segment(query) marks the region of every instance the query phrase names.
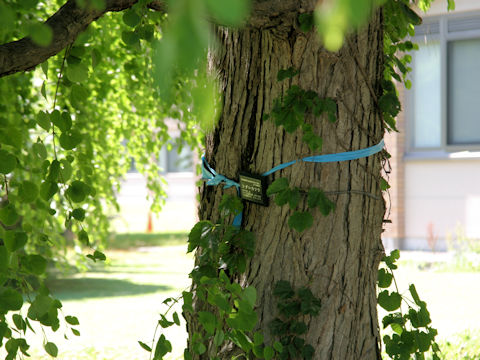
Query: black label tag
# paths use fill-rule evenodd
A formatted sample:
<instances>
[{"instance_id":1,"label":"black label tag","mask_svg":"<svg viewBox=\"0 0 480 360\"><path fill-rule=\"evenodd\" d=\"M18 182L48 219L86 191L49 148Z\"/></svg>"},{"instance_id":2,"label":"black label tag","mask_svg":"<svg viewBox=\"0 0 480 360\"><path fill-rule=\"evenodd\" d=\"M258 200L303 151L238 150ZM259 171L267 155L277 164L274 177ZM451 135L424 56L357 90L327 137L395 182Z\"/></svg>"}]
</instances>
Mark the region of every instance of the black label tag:
<instances>
[{"instance_id":1,"label":"black label tag","mask_svg":"<svg viewBox=\"0 0 480 360\"><path fill-rule=\"evenodd\" d=\"M264 206L268 206L268 199L266 195L266 178L262 176L254 175L246 173L240 173L239 181L240 185L240 190L241 198L245 200L259 204Z\"/></svg>"}]
</instances>

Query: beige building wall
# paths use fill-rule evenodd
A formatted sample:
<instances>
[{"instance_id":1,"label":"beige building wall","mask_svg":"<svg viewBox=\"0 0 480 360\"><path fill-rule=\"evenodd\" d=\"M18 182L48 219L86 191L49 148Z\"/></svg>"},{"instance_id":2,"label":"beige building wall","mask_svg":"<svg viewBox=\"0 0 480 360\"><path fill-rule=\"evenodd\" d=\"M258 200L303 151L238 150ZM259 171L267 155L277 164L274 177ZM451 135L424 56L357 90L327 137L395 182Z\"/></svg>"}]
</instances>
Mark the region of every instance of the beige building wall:
<instances>
[{"instance_id":1,"label":"beige building wall","mask_svg":"<svg viewBox=\"0 0 480 360\"><path fill-rule=\"evenodd\" d=\"M458 236L465 236L480 239L480 152L428 152L418 153L408 152L408 120L403 112L397 117L397 126L401 133L386 134L387 150L393 155L390 161L392 169L389 182L392 187L389 198L391 211L390 218L392 224L386 224L383 238L387 247L397 247L406 249L443 250L447 248L446 239L454 239ZM480 10L480 0L456 0L456 13ZM436 0L427 16L447 14L447 0ZM405 100L405 90L402 86L400 90L400 98Z\"/></svg>"}]
</instances>

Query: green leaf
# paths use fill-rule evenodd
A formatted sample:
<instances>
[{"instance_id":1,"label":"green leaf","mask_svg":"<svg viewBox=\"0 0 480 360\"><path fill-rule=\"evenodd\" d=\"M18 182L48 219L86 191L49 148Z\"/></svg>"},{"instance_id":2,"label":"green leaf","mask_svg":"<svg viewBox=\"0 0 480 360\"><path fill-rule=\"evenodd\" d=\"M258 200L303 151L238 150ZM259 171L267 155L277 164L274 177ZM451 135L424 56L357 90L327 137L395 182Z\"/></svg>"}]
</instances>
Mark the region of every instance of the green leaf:
<instances>
[{"instance_id":1,"label":"green leaf","mask_svg":"<svg viewBox=\"0 0 480 360\"><path fill-rule=\"evenodd\" d=\"M58 190L58 186L56 182L53 182L48 180L43 182L40 186L40 196L46 201L47 201L55 195Z\"/></svg>"},{"instance_id":2,"label":"green leaf","mask_svg":"<svg viewBox=\"0 0 480 360\"><path fill-rule=\"evenodd\" d=\"M4 239L3 239L6 247L9 252L13 252L18 250L24 247L27 242L28 238L27 234L25 232L15 231L7 231L5 234Z\"/></svg>"},{"instance_id":3,"label":"green leaf","mask_svg":"<svg viewBox=\"0 0 480 360\"><path fill-rule=\"evenodd\" d=\"M35 183L31 181L26 180L21 183L19 190L19 195L22 202L29 203L34 201L37 199L39 191L38 187Z\"/></svg>"},{"instance_id":4,"label":"green leaf","mask_svg":"<svg viewBox=\"0 0 480 360\"><path fill-rule=\"evenodd\" d=\"M172 315L174 323L179 326L180 326L180 320L177 312L174 312Z\"/></svg>"},{"instance_id":5,"label":"green leaf","mask_svg":"<svg viewBox=\"0 0 480 360\"><path fill-rule=\"evenodd\" d=\"M137 29L136 30L140 38L146 40L146 41L150 41L153 39L155 31L155 29L153 25L147 24L149 25L144 25L137 27Z\"/></svg>"},{"instance_id":6,"label":"green leaf","mask_svg":"<svg viewBox=\"0 0 480 360\"><path fill-rule=\"evenodd\" d=\"M378 286L381 288L387 288L391 285L393 277L393 275L384 269L382 268L378 270Z\"/></svg>"},{"instance_id":7,"label":"green leaf","mask_svg":"<svg viewBox=\"0 0 480 360\"><path fill-rule=\"evenodd\" d=\"M288 201L291 210L295 209L300 201L300 192L298 188L294 188L296 189L291 190Z\"/></svg>"},{"instance_id":8,"label":"green leaf","mask_svg":"<svg viewBox=\"0 0 480 360\"><path fill-rule=\"evenodd\" d=\"M276 282L273 291L273 295L281 300L284 300L292 298L295 294L294 290L289 282L284 280L279 280L281 281Z\"/></svg>"},{"instance_id":9,"label":"green leaf","mask_svg":"<svg viewBox=\"0 0 480 360\"><path fill-rule=\"evenodd\" d=\"M164 357L167 353L172 351L172 347L170 342L166 339L164 335L162 334L157 342L155 349L154 355L154 359L160 359Z\"/></svg>"},{"instance_id":10,"label":"green leaf","mask_svg":"<svg viewBox=\"0 0 480 360\"><path fill-rule=\"evenodd\" d=\"M106 258L105 254L97 250L95 250L93 256L96 260L105 261L106 259Z\"/></svg>"},{"instance_id":11,"label":"green leaf","mask_svg":"<svg viewBox=\"0 0 480 360\"><path fill-rule=\"evenodd\" d=\"M41 318L51 310L54 304L54 299L49 296L45 294L37 294L36 298L30 306L28 313L28 317L33 320L37 320Z\"/></svg>"},{"instance_id":12,"label":"green leaf","mask_svg":"<svg viewBox=\"0 0 480 360\"><path fill-rule=\"evenodd\" d=\"M244 0L205 0L205 3L209 12L215 19L218 24L224 25L228 26L233 27L241 25L248 15L250 11L250 1Z\"/></svg>"},{"instance_id":13,"label":"green leaf","mask_svg":"<svg viewBox=\"0 0 480 360\"><path fill-rule=\"evenodd\" d=\"M128 26L132 27L136 27L140 22L141 21L141 17L138 14L134 9L130 9L125 11L124 10L123 16L122 18L124 23Z\"/></svg>"},{"instance_id":14,"label":"green leaf","mask_svg":"<svg viewBox=\"0 0 480 360\"><path fill-rule=\"evenodd\" d=\"M256 300L257 296L257 293L255 287L251 286L249 286L245 288L242 293L242 298L246 300L251 307L252 309L255 305Z\"/></svg>"},{"instance_id":15,"label":"green leaf","mask_svg":"<svg viewBox=\"0 0 480 360\"><path fill-rule=\"evenodd\" d=\"M51 126L51 122L49 116L45 112L41 111L36 115L35 121L36 119L37 124L44 129L44 130L49 131Z\"/></svg>"},{"instance_id":16,"label":"green leaf","mask_svg":"<svg viewBox=\"0 0 480 360\"><path fill-rule=\"evenodd\" d=\"M158 321L159 325L163 328L167 328L173 325L175 323L170 321L164 316L166 315L160 314L160 320Z\"/></svg>"},{"instance_id":17,"label":"green leaf","mask_svg":"<svg viewBox=\"0 0 480 360\"><path fill-rule=\"evenodd\" d=\"M421 301L419 297L418 293L414 284L410 284L409 289L410 292L414 301L417 305L422 307L424 306L424 302Z\"/></svg>"},{"instance_id":18,"label":"green leaf","mask_svg":"<svg viewBox=\"0 0 480 360\"><path fill-rule=\"evenodd\" d=\"M37 159L44 160L47 156L47 151L43 143L39 142L36 143L32 145L32 150L34 154L39 158Z\"/></svg>"},{"instance_id":19,"label":"green leaf","mask_svg":"<svg viewBox=\"0 0 480 360\"><path fill-rule=\"evenodd\" d=\"M7 151L2 149L0 149L0 173L5 175L8 174L14 170L17 164L17 159L14 155Z\"/></svg>"},{"instance_id":20,"label":"green leaf","mask_svg":"<svg viewBox=\"0 0 480 360\"><path fill-rule=\"evenodd\" d=\"M89 192L88 189L87 185L83 182L78 180L76 180L72 182L68 188L65 193L68 198L72 201L78 203L84 201Z\"/></svg>"},{"instance_id":21,"label":"green leaf","mask_svg":"<svg viewBox=\"0 0 480 360\"><path fill-rule=\"evenodd\" d=\"M45 351L51 356L53 357L57 357L58 353L58 349L56 345L55 344L51 342L47 342L44 346Z\"/></svg>"},{"instance_id":22,"label":"green leaf","mask_svg":"<svg viewBox=\"0 0 480 360\"><path fill-rule=\"evenodd\" d=\"M303 359L307 360L311 360L313 357L313 353L314 355L315 349L309 344L308 344L304 346L301 351Z\"/></svg>"},{"instance_id":23,"label":"green leaf","mask_svg":"<svg viewBox=\"0 0 480 360\"><path fill-rule=\"evenodd\" d=\"M230 314L229 318L226 319L226 323L231 327L236 330L243 331L252 331L257 322L257 314L252 310L248 311L238 311L240 312Z\"/></svg>"},{"instance_id":24,"label":"green leaf","mask_svg":"<svg viewBox=\"0 0 480 360\"><path fill-rule=\"evenodd\" d=\"M89 238L88 233L84 230L82 230L78 232L77 236L79 241L86 246L90 245L89 244Z\"/></svg>"},{"instance_id":25,"label":"green leaf","mask_svg":"<svg viewBox=\"0 0 480 360\"><path fill-rule=\"evenodd\" d=\"M390 186L386 180L382 177L380 180L380 186L382 191L385 191L389 189L390 187Z\"/></svg>"},{"instance_id":26,"label":"green leaf","mask_svg":"<svg viewBox=\"0 0 480 360\"><path fill-rule=\"evenodd\" d=\"M138 34L132 31L122 31L121 37L125 44L129 46L130 47L139 46L140 44L140 38Z\"/></svg>"},{"instance_id":27,"label":"green leaf","mask_svg":"<svg viewBox=\"0 0 480 360\"><path fill-rule=\"evenodd\" d=\"M40 64L42 70L46 78L48 79L48 60ZM45 85L45 82L44 83Z\"/></svg>"},{"instance_id":28,"label":"green leaf","mask_svg":"<svg viewBox=\"0 0 480 360\"><path fill-rule=\"evenodd\" d=\"M278 71L277 76L277 81L282 81L288 78L292 78L293 77L299 73L300 72L292 67L287 68L289 69L282 69Z\"/></svg>"},{"instance_id":29,"label":"green leaf","mask_svg":"<svg viewBox=\"0 0 480 360\"><path fill-rule=\"evenodd\" d=\"M277 341L275 341L273 345L274 348L277 352L282 353L283 351L283 346L281 342Z\"/></svg>"},{"instance_id":30,"label":"green leaf","mask_svg":"<svg viewBox=\"0 0 480 360\"><path fill-rule=\"evenodd\" d=\"M66 183L71 178L73 171L73 170L72 166L68 160L64 159L60 160L60 165L59 178L61 179L59 179L61 183Z\"/></svg>"},{"instance_id":31,"label":"green leaf","mask_svg":"<svg viewBox=\"0 0 480 360\"><path fill-rule=\"evenodd\" d=\"M399 308L401 304L402 299L400 294L396 292L389 293L387 290L381 291L378 297L378 304L386 310L389 311L393 311Z\"/></svg>"},{"instance_id":32,"label":"green leaf","mask_svg":"<svg viewBox=\"0 0 480 360\"><path fill-rule=\"evenodd\" d=\"M81 63L77 63L79 64L69 64L69 65L66 70L65 74L68 79L69 80L74 83L81 83L87 80L88 78L88 68L85 64Z\"/></svg>"},{"instance_id":33,"label":"green leaf","mask_svg":"<svg viewBox=\"0 0 480 360\"><path fill-rule=\"evenodd\" d=\"M71 87L70 98L72 102L72 105L78 108L80 103L81 104L85 103L89 96L89 93L87 89L83 86L79 84L73 84Z\"/></svg>"},{"instance_id":34,"label":"green leaf","mask_svg":"<svg viewBox=\"0 0 480 360\"><path fill-rule=\"evenodd\" d=\"M71 128L72 122L70 117L67 112L61 113L59 112L61 111L55 110L50 114L50 119L53 124L59 129L63 132L67 131Z\"/></svg>"},{"instance_id":35,"label":"green leaf","mask_svg":"<svg viewBox=\"0 0 480 360\"><path fill-rule=\"evenodd\" d=\"M420 331L414 333L415 335L415 341L417 345L420 352L424 352L428 351L431 345L432 340L429 334Z\"/></svg>"},{"instance_id":36,"label":"green leaf","mask_svg":"<svg viewBox=\"0 0 480 360\"><path fill-rule=\"evenodd\" d=\"M275 356L275 352L271 346L267 346L264 348L263 355L265 360L271 360Z\"/></svg>"},{"instance_id":37,"label":"green leaf","mask_svg":"<svg viewBox=\"0 0 480 360\"><path fill-rule=\"evenodd\" d=\"M10 6L5 4L2 2L0 2L0 24L1 22L3 28L5 29L9 29L13 28L16 20L16 18L15 14Z\"/></svg>"},{"instance_id":38,"label":"green leaf","mask_svg":"<svg viewBox=\"0 0 480 360\"><path fill-rule=\"evenodd\" d=\"M82 142L83 137L81 133L77 130L75 129L71 129L70 131L62 133L59 139L61 147L66 150L71 150L75 148L76 146Z\"/></svg>"},{"instance_id":39,"label":"green leaf","mask_svg":"<svg viewBox=\"0 0 480 360\"><path fill-rule=\"evenodd\" d=\"M290 332L295 333L293 334L301 335L307 332L308 328L306 324L303 322L292 322L290 326Z\"/></svg>"},{"instance_id":40,"label":"green leaf","mask_svg":"<svg viewBox=\"0 0 480 360\"><path fill-rule=\"evenodd\" d=\"M216 346L218 347L219 346L224 342L225 336L224 332L221 330L217 330L217 332L216 332L213 340L215 345Z\"/></svg>"},{"instance_id":41,"label":"green leaf","mask_svg":"<svg viewBox=\"0 0 480 360\"><path fill-rule=\"evenodd\" d=\"M0 208L0 221L6 226L10 226L14 225L18 221L20 217L15 208L13 204L9 203L8 205L2 208Z\"/></svg>"},{"instance_id":42,"label":"green leaf","mask_svg":"<svg viewBox=\"0 0 480 360\"><path fill-rule=\"evenodd\" d=\"M277 179L268 187L267 192L267 196L271 196L272 195L280 192L288 188L289 186L288 180L285 178L281 178Z\"/></svg>"},{"instance_id":43,"label":"green leaf","mask_svg":"<svg viewBox=\"0 0 480 360\"><path fill-rule=\"evenodd\" d=\"M253 348L253 344L250 338L246 335L244 331L237 330L233 331L232 331L230 336L234 343L240 347L245 353L249 353L252 349Z\"/></svg>"},{"instance_id":44,"label":"green leaf","mask_svg":"<svg viewBox=\"0 0 480 360\"><path fill-rule=\"evenodd\" d=\"M395 91L396 90L393 90L382 95L379 100L379 106L382 111L394 117L400 112L401 108L401 106L397 95Z\"/></svg>"},{"instance_id":45,"label":"green leaf","mask_svg":"<svg viewBox=\"0 0 480 360\"><path fill-rule=\"evenodd\" d=\"M0 246L0 274L3 273L5 273L8 269L10 260L10 256L9 252L6 247L7 246L1 245ZM1 281L0 283L0 287L2 285Z\"/></svg>"},{"instance_id":46,"label":"green leaf","mask_svg":"<svg viewBox=\"0 0 480 360\"><path fill-rule=\"evenodd\" d=\"M21 331L25 331L26 329L26 324L23 318L20 314L13 314L12 317L12 319L17 329Z\"/></svg>"},{"instance_id":47,"label":"green leaf","mask_svg":"<svg viewBox=\"0 0 480 360\"><path fill-rule=\"evenodd\" d=\"M322 100L322 108L327 112L329 121L333 123L336 121L337 115L337 105L335 101L331 98L326 98Z\"/></svg>"},{"instance_id":48,"label":"green leaf","mask_svg":"<svg viewBox=\"0 0 480 360\"><path fill-rule=\"evenodd\" d=\"M27 255L24 259L24 267L31 273L38 275L45 273L46 269L47 263L46 259L40 255L34 254L32 255Z\"/></svg>"},{"instance_id":49,"label":"green leaf","mask_svg":"<svg viewBox=\"0 0 480 360\"><path fill-rule=\"evenodd\" d=\"M255 343L253 344L258 346L263 344L264 340L264 337L262 333L258 331L254 333L254 339L253 342Z\"/></svg>"},{"instance_id":50,"label":"green leaf","mask_svg":"<svg viewBox=\"0 0 480 360\"><path fill-rule=\"evenodd\" d=\"M411 308L409 311L408 315L412 325L414 328L427 327L431 322L430 314L424 306L422 306L418 312Z\"/></svg>"},{"instance_id":51,"label":"green leaf","mask_svg":"<svg viewBox=\"0 0 480 360\"><path fill-rule=\"evenodd\" d=\"M318 207L323 216L328 216L330 212L334 210L335 206L335 203L328 199L324 193L324 192L319 189L315 188L310 188L308 194L307 199L307 203L309 207L313 209L313 208Z\"/></svg>"},{"instance_id":52,"label":"green leaf","mask_svg":"<svg viewBox=\"0 0 480 360\"><path fill-rule=\"evenodd\" d=\"M280 313L286 317L291 317L299 315L301 312L301 302L297 300L293 300L295 301L290 301L276 304Z\"/></svg>"},{"instance_id":53,"label":"green leaf","mask_svg":"<svg viewBox=\"0 0 480 360\"><path fill-rule=\"evenodd\" d=\"M58 180L60 169L60 162L57 160L53 160L49 167L49 170L48 174L47 179L54 182L57 182Z\"/></svg>"},{"instance_id":54,"label":"green leaf","mask_svg":"<svg viewBox=\"0 0 480 360\"><path fill-rule=\"evenodd\" d=\"M405 15L411 24L416 25L418 25L422 23L422 20L420 16L413 10L407 5L401 2L399 2L399 5Z\"/></svg>"},{"instance_id":55,"label":"green leaf","mask_svg":"<svg viewBox=\"0 0 480 360\"><path fill-rule=\"evenodd\" d=\"M80 336L80 332L76 329L75 328L71 328L72 333L76 336Z\"/></svg>"},{"instance_id":56,"label":"green leaf","mask_svg":"<svg viewBox=\"0 0 480 360\"><path fill-rule=\"evenodd\" d=\"M79 321L77 317L73 316L71 316L67 315L66 317L65 315L65 320L68 324L73 325L79 325Z\"/></svg>"},{"instance_id":57,"label":"green leaf","mask_svg":"<svg viewBox=\"0 0 480 360\"><path fill-rule=\"evenodd\" d=\"M71 212L71 216L77 220L79 221L83 221L85 218L85 210L81 208L76 208Z\"/></svg>"},{"instance_id":58,"label":"green leaf","mask_svg":"<svg viewBox=\"0 0 480 360\"><path fill-rule=\"evenodd\" d=\"M151 352L152 351L151 347L150 347L146 344L140 341L138 341L139 345L145 350L148 352Z\"/></svg>"},{"instance_id":59,"label":"green leaf","mask_svg":"<svg viewBox=\"0 0 480 360\"><path fill-rule=\"evenodd\" d=\"M0 312L15 311L20 310L23 304L23 298L21 294L17 291L11 288L7 288L0 292Z\"/></svg>"},{"instance_id":60,"label":"green leaf","mask_svg":"<svg viewBox=\"0 0 480 360\"><path fill-rule=\"evenodd\" d=\"M319 189L315 188L310 188L308 192L307 199L307 201L308 207L312 209L318 206L319 206L323 192Z\"/></svg>"},{"instance_id":61,"label":"green leaf","mask_svg":"<svg viewBox=\"0 0 480 360\"><path fill-rule=\"evenodd\" d=\"M311 227L313 224L313 217L310 212L303 212L295 211L294 214L289 217L288 221L288 225L293 229L297 230L298 232L302 232L307 229Z\"/></svg>"},{"instance_id":62,"label":"green leaf","mask_svg":"<svg viewBox=\"0 0 480 360\"><path fill-rule=\"evenodd\" d=\"M198 343L195 343L193 349L196 354L201 355L206 352L206 348L204 344L200 342L196 342Z\"/></svg>"},{"instance_id":63,"label":"green leaf","mask_svg":"<svg viewBox=\"0 0 480 360\"><path fill-rule=\"evenodd\" d=\"M47 25L43 23L32 23L28 28L29 37L31 38L34 43L40 46L44 47L48 46L52 42L53 36L53 32L51 28Z\"/></svg>"},{"instance_id":64,"label":"green leaf","mask_svg":"<svg viewBox=\"0 0 480 360\"><path fill-rule=\"evenodd\" d=\"M198 319L200 323L204 328L207 333L207 334L212 335L214 334L216 326L217 319L216 317L213 313L205 311L200 311L198 314Z\"/></svg>"},{"instance_id":65,"label":"green leaf","mask_svg":"<svg viewBox=\"0 0 480 360\"><path fill-rule=\"evenodd\" d=\"M199 246L205 246L206 242L202 239L212 230L213 225L210 221L200 221L194 225L189 234L188 239L188 248L187 252L191 252Z\"/></svg>"},{"instance_id":66,"label":"green leaf","mask_svg":"<svg viewBox=\"0 0 480 360\"><path fill-rule=\"evenodd\" d=\"M314 18L313 13L303 13L298 16L298 21L300 25L300 29L304 32L308 32L309 31L313 28L314 24Z\"/></svg>"}]
</instances>

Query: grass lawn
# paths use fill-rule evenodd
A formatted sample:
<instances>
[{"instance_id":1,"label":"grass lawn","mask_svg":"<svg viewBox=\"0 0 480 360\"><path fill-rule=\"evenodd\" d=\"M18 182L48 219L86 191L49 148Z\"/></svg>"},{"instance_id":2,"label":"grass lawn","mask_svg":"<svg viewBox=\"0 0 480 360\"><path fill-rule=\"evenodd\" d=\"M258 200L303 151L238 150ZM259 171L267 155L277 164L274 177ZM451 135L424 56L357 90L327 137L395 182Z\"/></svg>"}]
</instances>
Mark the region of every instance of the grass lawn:
<instances>
[{"instance_id":1,"label":"grass lawn","mask_svg":"<svg viewBox=\"0 0 480 360\"><path fill-rule=\"evenodd\" d=\"M59 360L149 360L149 354L138 345L138 339L150 345L163 301L166 297L176 296L191 284L187 275L193 265L193 256L186 254L186 233L166 235L123 235L112 244L117 248L105 252L108 258L107 266L97 263L87 272L65 277L58 276L48 281L53 292L63 302L63 315L74 315L79 317L81 337L76 337L62 327L54 334L47 332L47 339L56 343L59 348ZM433 268L426 269L417 261L401 261L396 276L401 291L407 292L409 283L414 283L422 299L427 302L434 325L439 330L439 339L444 345L446 360L480 359L480 308L477 303L480 296L480 273L472 272L438 271ZM184 326L170 328L166 336L172 343L175 354L170 358L181 358L185 344L186 334ZM34 337L30 336L32 358L42 360L50 359L42 350L43 332L38 328ZM70 340L64 340L65 330ZM465 334L465 329L473 329ZM0 358L5 357L0 350ZM408 257L406 252L401 258ZM461 337L455 335L464 332Z\"/></svg>"},{"instance_id":2,"label":"grass lawn","mask_svg":"<svg viewBox=\"0 0 480 360\"><path fill-rule=\"evenodd\" d=\"M149 354L138 345L138 339L150 345L162 306L162 302L166 297L177 296L191 284L188 275L193 266L193 257L186 253L186 240L187 234L179 234L155 236L139 236L129 240L124 236L116 245L117 249L105 251L108 259L107 266L98 263L88 272L66 277L57 277L48 281L54 295L62 301L64 315L75 315L79 318L81 337L76 337L67 329L68 341L64 339L65 328L61 327L56 333L47 332L48 341L54 341L59 347L59 360L149 360ZM185 328L178 326L167 334L176 351L176 357L182 354L186 341ZM42 343L43 339L42 332L39 328L30 340L32 344L30 353L33 359L52 359L43 352Z\"/></svg>"}]
</instances>

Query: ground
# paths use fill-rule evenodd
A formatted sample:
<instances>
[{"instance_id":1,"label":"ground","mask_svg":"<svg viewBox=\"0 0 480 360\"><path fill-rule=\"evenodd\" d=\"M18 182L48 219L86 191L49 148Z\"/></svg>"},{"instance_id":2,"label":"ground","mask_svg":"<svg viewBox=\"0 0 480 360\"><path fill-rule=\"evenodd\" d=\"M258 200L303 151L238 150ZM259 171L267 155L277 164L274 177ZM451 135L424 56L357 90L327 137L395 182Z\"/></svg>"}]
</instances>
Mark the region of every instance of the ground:
<instances>
[{"instance_id":1,"label":"ground","mask_svg":"<svg viewBox=\"0 0 480 360\"><path fill-rule=\"evenodd\" d=\"M178 294L189 285L188 273L193 265L193 257L186 254L186 234L180 233L173 236L124 236L118 239L117 244L121 249L106 251L110 263L107 267L96 265L90 271L65 277L59 276L48 281L63 304L64 315L75 314L80 320L80 338L68 333L69 341L63 339L64 329L60 329L55 335L47 334L49 341L55 341L59 346L59 360L148 360L150 355L138 346L138 340L151 343L163 299ZM480 297L480 272L465 272L444 254L433 254L402 252L400 266L396 276L401 290L406 291L409 283L414 282L421 297L427 302L433 321L433 326L438 329L440 340L454 342L455 346L451 352L446 348L447 359L480 359L480 351L473 358L459 354L460 345L466 338L458 339L453 335L468 329L477 330L472 333L474 338L479 339L480 309L477 302ZM183 327L173 327L174 332L167 332L176 350L176 358L181 356L186 337ZM41 348L42 336L38 335L31 353L34 359L49 359ZM468 347L477 346L477 339ZM128 249L130 243L136 247Z\"/></svg>"}]
</instances>

